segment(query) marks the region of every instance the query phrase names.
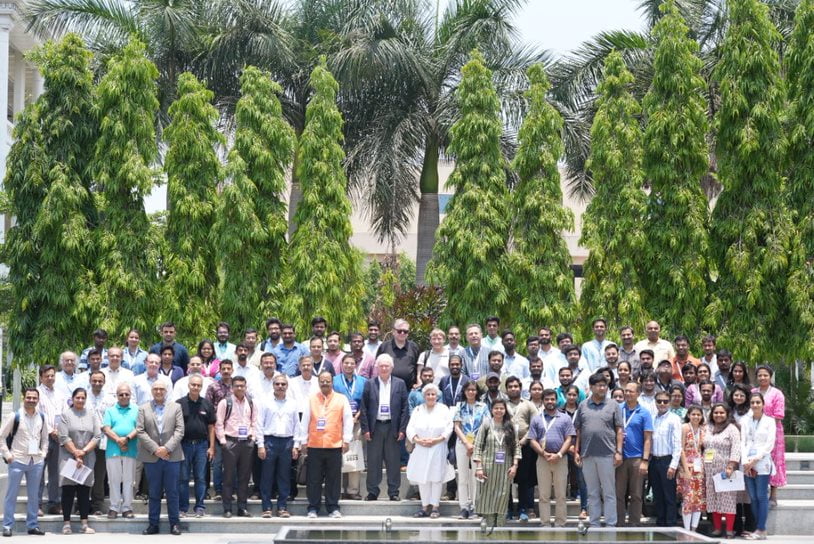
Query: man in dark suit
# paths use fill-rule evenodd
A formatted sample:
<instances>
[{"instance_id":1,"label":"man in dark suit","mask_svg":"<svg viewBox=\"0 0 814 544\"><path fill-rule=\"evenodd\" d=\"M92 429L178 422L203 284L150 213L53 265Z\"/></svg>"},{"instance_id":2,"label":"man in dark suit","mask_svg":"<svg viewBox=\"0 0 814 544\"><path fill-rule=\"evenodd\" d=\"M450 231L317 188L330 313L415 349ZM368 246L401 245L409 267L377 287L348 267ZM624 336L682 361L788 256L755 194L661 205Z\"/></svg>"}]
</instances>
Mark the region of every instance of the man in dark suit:
<instances>
[{"instance_id":1,"label":"man in dark suit","mask_svg":"<svg viewBox=\"0 0 814 544\"><path fill-rule=\"evenodd\" d=\"M140 406L137 419L138 460L143 462L149 486L149 524L142 534L151 535L159 533L159 520L162 494L166 495L168 516L172 535L180 535L179 499L178 486L181 462L184 458L181 442L185 431L182 409L179 404L167 401L168 392L166 383L156 379L151 388L153 400Z\"/></svg>"},{"instance_id":2,"label":"man in dark suit","mask_svg":"<svg viewBox=\"0 0 814 544\"><path fill-rule=\"evenodd\" d=\"M464 387L471 379L462 373L463 364L461 356L457 355L450 355L448 364L450 375L442 377L438 385L442 393L442 402L446 405L451 408L457 405L462 399L462 393Z\"/></svg>"},{"instance_id":3,"label":"man in dark suit","mask_svg":"<svg viewBox=\"0 0 814 544\"><path fill-rule=\"evenodd\" d=\"M402 379L392 376L393 368L393 359L389 354L383 353L378 356L376 361L379 377L369 380L365 385L361 405L361 430L368 444L367 483L368 494L364 500L377 500L379 493L379 486L382 476L382 461L386 464L387 474L388 495L391 501L399 501L400 473L400 443L405 437L407 422L408 393L406 384Z\"/></svg>"}]
</instances>

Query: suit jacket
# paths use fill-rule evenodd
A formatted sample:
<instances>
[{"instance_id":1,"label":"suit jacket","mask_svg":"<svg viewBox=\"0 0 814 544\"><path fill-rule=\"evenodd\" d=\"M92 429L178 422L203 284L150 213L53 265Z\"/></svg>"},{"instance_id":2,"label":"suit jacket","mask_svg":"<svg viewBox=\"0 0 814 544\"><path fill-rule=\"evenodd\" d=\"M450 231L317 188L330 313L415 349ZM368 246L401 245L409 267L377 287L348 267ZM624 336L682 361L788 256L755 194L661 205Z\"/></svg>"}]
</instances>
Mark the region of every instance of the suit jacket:
<instances>
[{"instance_id":1,"label":"suit jacket","mask_svg":"<svg viewBox=\"0 0 814 544\"><path fill-rule=\"evenodd\" d=\"M155 451L162 446L166 447L170 453L170 461L180 461L184 460L183 450L180 444L184 434L184 423L182 410L179 404L167 401L164 408L163 421L163 432L159 433L155 413L152 406L152 402L145 403L139 407L136 426L138 442L138 460L147 463L157 462L159 458L155 455Z\"/></svg>"},{"instance_id":2,"label":"suit jacket","mask_svg":"<svg viewBox=\"0 0 814 544\"><path fill-rule=\"evenodd\" d=\"M390 396L391 428L395 438L400 433L406 433L406 429L408 417L408 393L406 383L401 379L391 375ZM361 412L360 421L362 433L373 432L378 415L380 382L378 377L367 381L365 385L360 408Z\"/></svg>"},{"instance_id":3,"label":"suit jacket","mask_svg":"<svg viewBox=\"0 0 814 544\"><path fill-rule=\"evenodd\" d=\"M453 399L454 392L451 386L451 376L444 376L440 381L438 385L442 393L442 402L449 407L452 407L458 404L463 398L463 388L471 379L462 373L461 372L457 396Z\"/></svg>"}]
</instances>

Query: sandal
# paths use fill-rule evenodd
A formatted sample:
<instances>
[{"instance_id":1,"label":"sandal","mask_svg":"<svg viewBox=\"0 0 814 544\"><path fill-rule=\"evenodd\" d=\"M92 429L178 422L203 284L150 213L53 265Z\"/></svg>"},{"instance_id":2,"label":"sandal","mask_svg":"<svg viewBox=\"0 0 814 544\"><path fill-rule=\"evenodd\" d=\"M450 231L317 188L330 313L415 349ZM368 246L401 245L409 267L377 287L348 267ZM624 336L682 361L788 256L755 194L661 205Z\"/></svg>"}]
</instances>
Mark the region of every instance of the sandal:
<instances>
[{"instance_id":1,"label":"sandal","mask_svg":"<svg viewBox=\"0 0 814 544\"><path fill-rule=\"evenodd\" d=\"M262 513L262 518L267 518L265 519L272 518L272 512L271 510L267 510Z\"/></svg>"},{"instance_id":2,"label":"sandal","mask_svg":"<svg viewBox=\"0 0 814 544\"><path fill-rule=\"evenodd\" d=\"M431 513L429 517L433 519L437 519L440 515L440 513L438 509L436 508L434 508Z\"/></svg>"},{"instance_id":3,"label":"sandal","mask_svg":"<svg viewBox=\"0 0 814 544\"><path fill-rule=\"evenodd\" d=\"M85 534L94 534L96 533L94 529L86 525L83 525L80 530L80 533Z\"/></svg>"},{"instance_id":4,"label":"sandal","mask_svg":"<svg viewBox=\"0 0 814 544\"><path fill-rule=\"evenodd\" d=\"M72 529L69 523L68 525L63 525L62 532L63 535L68 535L72 534Z\"/></svg>"},{"instance_id":5,"label":"sandal","mask_svg":"<svg viewBox=\"0 0 814 544\"><path fill-rule=\"evenodd\" d=\"M422 518L427 517L429 516L429 512L425 510L422 509L418 511L412 516L415 518Z\"/></svg>"},{"instance_id":6,"label":"sandal","mask_svg":"<svg viewBox=\"0 0 814 544\"><path fill-rule=\"evenodd\" d=\"M290 513L286 510L279 510L278 512L278 516L281 518L288 518L290 517Z\"/></svg>"}]
</instances>

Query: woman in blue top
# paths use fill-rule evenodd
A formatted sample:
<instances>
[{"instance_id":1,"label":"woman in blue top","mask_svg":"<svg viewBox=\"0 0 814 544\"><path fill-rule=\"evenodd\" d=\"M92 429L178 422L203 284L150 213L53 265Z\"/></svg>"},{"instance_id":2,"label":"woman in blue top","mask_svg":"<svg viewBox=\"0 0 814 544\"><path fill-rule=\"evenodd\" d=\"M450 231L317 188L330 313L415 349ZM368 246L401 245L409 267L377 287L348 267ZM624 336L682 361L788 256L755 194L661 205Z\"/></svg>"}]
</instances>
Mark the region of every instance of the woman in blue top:
<instances>
[{"instance_id":1,"label":"woman in blue top","mask_svg":"<svg viewBox=\"0 0 814 544\"><path fill-rule=\"evenodd\" d=\"M458 439L455 446L458 469L458 495L461 511L460 518L467 519L474 514L474 508L476 489L475 473L471 458L474 450L475 437L484 420L489 420L489 412L485 403L477 401L478 389L476 382L470 381L463 387L463 399L458 405L453 419L455 432Z\"/></svg>"}]
</instances>

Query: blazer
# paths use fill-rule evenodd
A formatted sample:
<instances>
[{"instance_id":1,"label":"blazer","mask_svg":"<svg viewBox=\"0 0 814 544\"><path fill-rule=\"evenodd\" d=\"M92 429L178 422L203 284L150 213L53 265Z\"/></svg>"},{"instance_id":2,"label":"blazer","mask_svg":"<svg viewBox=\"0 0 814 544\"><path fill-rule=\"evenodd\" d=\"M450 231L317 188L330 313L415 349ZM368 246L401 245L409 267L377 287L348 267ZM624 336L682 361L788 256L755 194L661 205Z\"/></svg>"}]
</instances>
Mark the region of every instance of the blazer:
<instances>
[{"instance_id":1,"label":"blazer","mask_svg":"<svg viewBox=\"0 0 814 544\"><path fill-rule=\"evenodd\" d=\"M403 380L391 375L390 397L391 427L394 437L397 437L399 433L406 433L406 429L408 417L408 393L406 384ZM378 377L366 381L362 397L360 423L362 433L373 432L378 415L380 382Z\"/></svg>"},{"instance_id":2,"label":"blazer","mask_svg":"<svg viewBox=\"0 0 814 544\"><path fill-rule=\"evenodd\" d=\"M442 402L449 407L455 407L463 398L463 388L471 379L462 373L461 372L458 392L454 399L453 397L454 393L451 386L451 376L446 376L441 379L438 385L442 395Z\"/></svg>"},{"instance_id":3,"label":"blazer","mask_svg":"<svg viewBox=\"0 0 814 544\"><path fill-rule=\"evenodd\" d=\"M184 422L181 406L175 402L167 402L165 404L163 419L163 432L159 433L155 414L151 402L144 403L139 408L136 427L138 442L138 451L137 460L147 463L157 462L159 458L155 455L155 451L162 446L166 447L170 453L169 461L174 462L184 460L183 450L180 444L184 434Z\"/></svg>"}]
</instances>

